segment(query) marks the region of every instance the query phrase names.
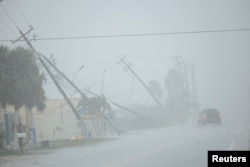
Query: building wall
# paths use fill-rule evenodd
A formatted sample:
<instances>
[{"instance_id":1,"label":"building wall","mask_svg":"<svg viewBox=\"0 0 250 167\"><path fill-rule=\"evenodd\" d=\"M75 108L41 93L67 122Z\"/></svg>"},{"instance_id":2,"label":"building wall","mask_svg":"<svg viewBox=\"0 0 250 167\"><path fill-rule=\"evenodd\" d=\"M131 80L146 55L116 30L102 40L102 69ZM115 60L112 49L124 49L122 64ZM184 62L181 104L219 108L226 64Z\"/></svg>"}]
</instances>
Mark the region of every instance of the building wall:
<instances>
[{"instance_id":1,"label":"building wall","mask_svg":"<svg viewBox=\"0 0 250 167\"><path fill-rule=\"evenodd\" d=\"M56 112L48 114L38 115L40 116L35 116L35 122L37 141L50 140L71 139L78 137L81 133L81 129L79 126L79 122L72 111L56 111ZM99 117L96 114L91 117L88 114L81 115L85 124L88 134L84 134L83 138L84 137L95 137L102 134L103 132L103 118Z\"/></svg>"},{"instance_id":2,"label":"building wall","mask_svg":"<svg viewBox=\"0 0 250 167\"><path fill-rule=\"evenodd\" d=\"M17 140L15 127L16 127L18 123L18 119L14 119L20 114L20 120L23 127L23 132L26 132L27 136L25 139L25 142L30 144L34 142L31 130L32 126L32 122L34 123L34 127L36 132L36 142L38 143L44 140L51 140L70 139L77 138L82 132L79 126L79 122L76 118L73 112L64 99L56 99L52 100L46 100L46 107L44 111L37 111L34 107L30 112L25 108L20 108L17 114L12 106L8 106L7 109L10 121L10 130L13 137L11 139L13 145L17 145ZM95 114L91 116L86 113L82 115L83 121L85 123L86 131L82 137L95 137L101 135L103 132L103 128L102 124L103 120L102 116L99 114ZM71 99L72 104L76 107L80 99ZM3 111L0 114L0 122L2 121L4 124ZM33 115L33 119L32 120L31 111Z\"/></svg>"}]
</instances>

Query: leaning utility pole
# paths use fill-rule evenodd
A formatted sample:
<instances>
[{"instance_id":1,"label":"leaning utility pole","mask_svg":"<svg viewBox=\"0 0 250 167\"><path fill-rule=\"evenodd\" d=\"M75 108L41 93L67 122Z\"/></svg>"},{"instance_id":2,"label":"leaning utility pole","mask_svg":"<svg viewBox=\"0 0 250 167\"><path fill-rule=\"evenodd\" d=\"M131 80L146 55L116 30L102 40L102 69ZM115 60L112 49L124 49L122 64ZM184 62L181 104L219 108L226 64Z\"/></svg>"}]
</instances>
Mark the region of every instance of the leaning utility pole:
<instances>
[{"instance_id":1,"label":"leaning utility pole","mask_svg":"<svg viewBox=\"0 0 250 167\"><path fill-rule=\"evenodd\" d=\"M82 98L87 99L87 97L86 97L84 92L76 86L74 82L73 83L70 79L69 80L67 76L65 76L65 74L60 71L54 64L50 62L50 60L46 57L42 55L43 57L47 62L47 64L48 62L50 66L51 65L56 71L57 72L71 85L75 88L77 92L81 94ZM114 105L118 107L134 114L138 116L143 118L147 118L148 120L152 121L151 119L146 117L131 110L125 107L110 100L110 102ZM87 89L82 89L86 92L94 96L99 96L98 94L94 93Z\"/></svg>"},{"instance_id":2,"label":"leaning utility pole","mask_svg":"<svg viewBox=\"0 0 250 167\"><path fill-rule=\"evenodd\" d=\"M38 59L46 70L60 92L63 96L65 100L66 100L70 107L73 111L75 115L78 120L81 120L81 116L80 115L75 108L69 99L66 94L61 87L50 70L49 69L47 65L42 58L45 58L46 61L51 63L48 63L51 65L52 63L44 56L38 53L37 52L34 48L30 42L26 37L26 33L27 34L33 30L33 27L31 27L29 31L24 34L19 28L19 32L21 35L22 36L15 41L13 43L21 39L22 38L23 38L31 49L36 55Z\"/></svg>"},{"instance_id":3,"label":"leaning utility pole","mask_svg":"<svg viewBox=\"0 0 250 167\"><path fill-rule=\"evenodd\" d=\"M54 70L58 73L67 81L81 94L82 98L87 99L87 96L73 83L75 82L73 82L62 72L45 56L41 54L39 54L43 57L41 58L44 58L47 63L54 68Z\"/></svg>"},{"instance_id":4,"label":"leaning utility pole","mask_svg":"<svg viewBox=\"0 0 250 167\"><path fill-rule=\"evenodd\" d=\"M68 80L68 83L74 87L78 93L80 93L83 99L84 98L86 101L87 99L87 98L85 94L81 89L76 86L74 82L73 82L63 73L46 57L45 56L40 54L46 61L46 62L54 68L56 72L60 74L67 82ZM139 114L131 110L116 103L112 101L111 102L111 103L118 107L130 112L140 117L146 118L145 117L145 116ZM92 92L87 89L82 89L86 92L90 94L96 96L100 96L97 94ZM148 118L151 122L152 120Z\"/></svg>"},{"instance_id":5,"label":"leaning utility pole","mask_svg":"<svg viewBox=\"0 0 250 167\"><path fill-rule=\"evenodd\" d=\"M165 109L159 101L154 95L144 82L140 78L131 67L127 64L123 58L120 58L121 61L130 71L140 82L148 92L150 95L154 100L163 112L167 111Z\"/></svg>"},{"instance_id":6,"label":"leaning utility pole","mask_svg":"<svg viewBox=\"0 0 250 167\"><path fill-rule=\"evenodd\" d=\"M34 48L28 40L25 35L32 31L33 28L31 26L31 29L27 32L24 34L20 29L19 31L21 35L22 36L13 42L15 42L19 40L23 37L24 39L32 50L37 56L39 60L45 68L46 70L49 74L59 90L62 94L73 111L77 119L81 121L81 122L83 121L80 116L80 115L72 104L63 90L60 86L57 81L53 75L50 71L46 64L43 60L44 59L49 65L53 67L56 72L58 73L76 89L78 93L80 93L83 99L87 100L87 97L84 92L80 89L62 72L45 56L36 52ZM124 109L137 115L138 116L143 117L145 117L132 111L116 103L111 101L112 104L116 105L116 106ZM116 127L115 129L114 126L111 122L107 121L110 126L113 127L117 133L120 133ZM95 96L100 96L86 89L83 91L85 91ZM152 120L148 118L151 122ZM107 120L107 118L104 119Z\"/></svg>"}]
</instances>

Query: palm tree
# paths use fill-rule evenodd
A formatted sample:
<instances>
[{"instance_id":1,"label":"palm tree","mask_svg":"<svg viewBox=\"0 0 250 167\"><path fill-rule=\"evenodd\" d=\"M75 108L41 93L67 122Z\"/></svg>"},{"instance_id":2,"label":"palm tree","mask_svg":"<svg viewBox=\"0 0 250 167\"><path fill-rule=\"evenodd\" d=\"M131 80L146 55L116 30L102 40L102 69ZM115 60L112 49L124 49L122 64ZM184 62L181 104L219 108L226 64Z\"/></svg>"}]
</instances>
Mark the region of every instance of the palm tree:
<instances>
[{"instance_id":1,"label":"palm tree","mask_svg":"<svg viewBox=\"0 0 250 167\"><path fill-rule=\"evenodd\" d=\"M151 91L157 98L159 101L161 99L163 92L162 88L161 87L161 86L157 80L151 80L149 83L149 88Z\"/></svg>"},{"instance_id":2,"label":"palm tree","mask_svg":"<svg viewBox=\"0 0 250 167\"><path fill-rule=\"evenodd\" d=\"M105 131L105 127L104 122L100 124L102 125L99 128L99 123L97 115L99 114L100 115L102 119L106 119L105 118L104 112L111 112L111 108L109 102L108 104L104 95L101 96L99 96L88 98L87 99L84 95L82 98L79 102L77 106L77 108L81 108L85 110L92 116L96 117L95 122L93 118L92 121L92 123L94 127L94 129L97 135L100 135L102 130Z\"/></svg>"},{"instance_id":3,"label":"palm tree","mask_svg":"<svg viewBox=\"0 0 250 167\"><path fill-rule=\"evenodd\" d=\"M11 81L10 71L8 67L9 62L8 61L8 57L9 50L7 47L1 46L0 47L0 84L0 104L3 109L4 113L5 123L5 138L7 146L9 143L10 145L10 141L9 126L8 117L6 108L8 103L9 95L10 87L7 85L10 85ZM2 139L3 141L3 138Z\"/></svg>"},{"instance_id":4,"label":"palm tree","mask_svg":"<svg viewBox=\"0 0 250 167\"><path fill-rule=\"evenodd\" d=\"M45 78L43 74L41 74L34 55L33 52L27 49L19 47L12 50L8 50L8 48L2 46L0 49L0 60L4 63L3 65L8 67L8 74L0 72L0 101L4 109L8 104L14 106L17 117L16 121L19 132L20 128L19 124L20 122L18 114L20 107L25 106L30 110L35 106L42 111L45 107L45 93L43 89L42 84Z\"/></svg>"},{"instance_id":5,"label":"palm tree","mask_svg":"<svg viewBox=\"0 0 250 167\"><path fill-rule=\"evenodd\" d=\"M14 72L15 78L17 79L15 83L13 83L13 90L11 102L17 110L22 106L27 106L25 107L32 109L35 105L39 110L43 110L45 107L44 101L45 99L45 93L43 89L42 84L45 79L44 75L40 73L40 71L38 66L34 55L32 51L19 47L15 49L10 51L9 57L12 63L12 68Z\"/></svg>"},{"instance_id":6,"label":"palm tree","mask_svg":"<svg viewBox=\"0 0 250 167\"><path fill-rule=\"evenodd\" d=\"M188 96L188 91L185 85L184 79L180 76L177 70L177 69L174 68L169 70L165 78L165 87L168 92L168 97L166 100L166 106L170 112L172 112L173 115L180 118L181 119L183 119L183 116L187 114L190 108L191 104L188 100L187 98Z\"/></svg>"},{"instance_id":7,"label":"palm tree","mask_svg":"<svg viewBox=\"0 0 250 167\"><path fill-rule=\"evenodd\" d=\"M11 75L10 77L10 71L8 67L9 62L8 61L8 57L9 49L6 47L0 46L0 78L0 102L3 109L7 109L6 108L8 101L8 93L9 89L8 85L10 84Z\"/></svg>"}]
</instances>

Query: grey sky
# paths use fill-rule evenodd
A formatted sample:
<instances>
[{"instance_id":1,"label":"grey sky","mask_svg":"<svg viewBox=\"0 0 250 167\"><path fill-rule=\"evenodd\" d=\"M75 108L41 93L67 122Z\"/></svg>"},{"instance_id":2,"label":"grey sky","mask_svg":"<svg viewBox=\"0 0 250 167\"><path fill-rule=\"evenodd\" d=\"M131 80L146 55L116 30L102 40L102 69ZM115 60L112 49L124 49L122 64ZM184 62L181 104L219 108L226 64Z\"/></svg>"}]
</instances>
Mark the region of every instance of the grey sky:
<instances>
[{"instance_id":1,"label":"grey sky","mask_svg":"<svg viewBox=\"0 0 250 167\"><path fill-rule=\"evenodd\" d=\"M78 72L75 81L81 88L89 87L94 93L101 93L101 82L104 69L106 69L104 80L104 92L106 96L123 104L128 103L128 97L133 79L132 74L124 71L121 66L116 63L122 55L127 55L127 60L133 64L133 68L146 83L154 79L158 80L162 86L168 69L174 67L173 57L177 55L182 56L182 60L196 64L196 73L199 103L204 106L226 105L236 101L244 100L250 85L250 54L250 30L240 32L227 32L192 34L112 38L101 38L66 40L41 41L33 42L36 49L49 57L53 53L59 68L72 79L77 69L84 63L84 68ZM20 27L23 31L27 31L30 23L34 28L38 38L53 37L84 36L149 33L194 31L232 29L250 28L250 0L212 0L208 1L194 0L128 0L92 1L74 0L70 1L60 0L21 0L5 0L1 3L0 14L0 39L15 39L19 36L15 26ZM135 81L134 90L131 103L154 103L139 82ZM58 98L60 94L53 85L48 85L46 89L48 98ZM16 2L28 21L28 24L16 6ZM0 44L11 45L5 41ZM25 46L25 43L18 43L17 45ZM13 21L6 15L5 9ZM5 23L13 29L11 32Z\"/></svg>"}]
</instances>

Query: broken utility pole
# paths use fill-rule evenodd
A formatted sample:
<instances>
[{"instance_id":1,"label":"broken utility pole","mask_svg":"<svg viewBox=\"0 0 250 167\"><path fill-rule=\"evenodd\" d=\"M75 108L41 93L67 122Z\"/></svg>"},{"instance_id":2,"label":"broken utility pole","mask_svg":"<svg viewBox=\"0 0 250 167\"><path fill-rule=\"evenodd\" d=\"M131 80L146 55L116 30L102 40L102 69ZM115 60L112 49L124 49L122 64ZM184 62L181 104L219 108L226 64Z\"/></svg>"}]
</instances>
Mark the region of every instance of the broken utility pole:
<instances>
[{"instance_id":1,"label":"broken utility pole","mask_svg":"<svg viewBox=\"0 0 250 167\"><path fill-rule=\"evenodd\" d=\"M84 92L80 89L62 72L45 56L36 52L36 51L29 41L26 37L25 35L32 31L33 28L31 26L31 29L27 32L24 34L20 29L19 31L21 35L21 37L17 40L13 42L15 42L19 40L22 38L24 38L24 39L29 46L36 55L38 59L42 64L56 85L58 89L65 99L73 111L75 115L78 120L83 121L81 118L80 114L77 111L69 99L66 94L61 87L57 81L54 76L49 69L47 65L44 61L45 60L49 65L53 67L53 69L57 72L67 81L73 86L82 97L83 98L86 100L88 99ZM118 128L114 128L114 125L107 121L115 130L119 135L120 131L118 131ZM87 90L84 90L91 94L97 96L99 96L98 95L94 93ZM129 111L131 110L126 109ZM107 120L107 118L104 119Z\"/></svg>"},{"instance_id":2,"label":"broken utility pole","mask_svg":"<svg viewBox=\"0 0 250 167\"><path fill-rule=\"evenodd\" d=\"M61 87L52 73L49 69L47 65L42 58L46 58L44 59L48 62L47 58L44 56L38 53L34 48L30 42L26 37L26 33L27 34L33 30L33 27L30 27L30 30L24 34L19 28L19 32L21 35L21 37L17 39L17 40L12 43L14 43L21 39L22 38L24 39L33 52L34 52L38 59L46 70L60 92L63 96L65 100L66 100L70 107L73 111L75 115L78 120L81 120L81 116L80 115L75 108L68 97L67 96L65 92L63 91L62 87ZM49 63L50 65L53 63Z\"/></svg>"},{"instance_id":3,"label":"broken utility pole","mask_svg":"<svg viewBox=\"0 0 250 167\"><path fill-rule=\"evenodd\" d=\"M140 78L131 67L127 64L123 58L120 58L121 61L130 71L140 82L148 92L150 95L154 100L163 112L167 111L165 109L159 101L154 95L144 82Z\"/></svg>"},{"instance_id":4,"label":"broken utility pole","mask_svg":"<svg viewBox=\"0 0 250 167\"><path fill-rule=\"evenodd\" d=\"M45 68L55 83L57 87L62 94L65 99L73 111L77 119L81 121L81 118L79 114L76 110L74 106L72 104L63 90L60 86L55 78L48 68L46 63L42 60L44 59L49 65L53 67L53 69L57 72L76 89L79 94L86 100L88 99L84 92L75 85L71 80L54 65L47 57L41 54L37 53L33 46L31 44L28 40L25 35L32 31L33 28L31 26L31 29L27 32L24 34L20 29L19 31L21 35L21 37L17 40L13 42L15 42L21 39L22 37L37 56L39 60ZM138 116L146 118L143 116L134 112L131 110L116 103L111 101L111 103L115 105L120 108L125 109L125 110L133 113ZM95 96L100 96L90 91L85 89L84 91L85 91ZM108 121L107 121L117 132L118 133L119 133L116 127L115 129L113 125ZM151 122L152 120L148 118ZM107 120L106 117L105 119Z\"/></svg>"}]
</instances>

